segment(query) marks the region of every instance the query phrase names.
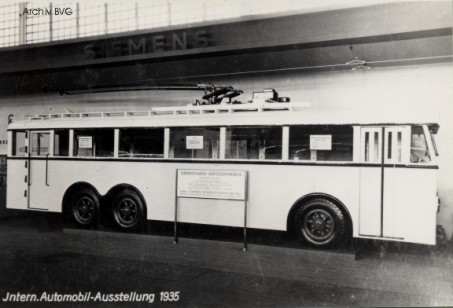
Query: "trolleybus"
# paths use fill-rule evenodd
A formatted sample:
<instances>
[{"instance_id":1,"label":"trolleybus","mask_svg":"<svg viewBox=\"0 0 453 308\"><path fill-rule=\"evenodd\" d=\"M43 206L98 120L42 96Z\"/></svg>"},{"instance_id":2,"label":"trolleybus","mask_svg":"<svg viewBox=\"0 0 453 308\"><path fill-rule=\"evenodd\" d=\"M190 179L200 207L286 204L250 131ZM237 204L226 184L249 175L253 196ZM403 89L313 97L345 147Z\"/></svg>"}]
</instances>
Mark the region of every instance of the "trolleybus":
<instances>
[{"instance_id":1,"label":"trolleybus","mask_svg":"<svg viewBox=\"0 0 453 308\"><path fill-rule=\"evenodd\" d=\"M394 120L384 115L366 119L353 113L323 112L278 97L275 91L256 92L252 103L225 103L171 107L154 107L150 111L65 113L40 115L11 123L8 130L7 208L14 209L67 213L81 226L93 226L101 212L109 215L120 229L135 228L145 220L175 221L176 171L180 169L213 170L245 170L248 175L248 193L247 224L249 228L293 231L305 242L320 247L334 246L349 237L419 243L434 245L436 240L436 214L438 210L437 185L437 151L433 137L439 126L431 121ZM244 222L243 203L229 200L188 198L179 200L178 221L187 223L242 227ZM189 146L189 139L198 142L196 147Z\"/></svg>"}]
</instances>

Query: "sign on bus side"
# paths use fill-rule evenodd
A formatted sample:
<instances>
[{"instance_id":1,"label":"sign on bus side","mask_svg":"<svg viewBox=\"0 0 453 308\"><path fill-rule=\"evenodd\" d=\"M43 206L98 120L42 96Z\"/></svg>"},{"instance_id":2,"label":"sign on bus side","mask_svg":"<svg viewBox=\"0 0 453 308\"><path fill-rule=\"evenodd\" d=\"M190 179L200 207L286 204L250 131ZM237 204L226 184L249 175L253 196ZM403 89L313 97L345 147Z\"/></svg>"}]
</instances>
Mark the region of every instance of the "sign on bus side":
<instances>
[{"instance_id":1,"label":"sign on bus side","mask_svg":"<svg viewBox=\"0 0 453 308\"><path fill-rule=\"evenodd\" d=\"M247 197L247 171L241 170L206 170L184 169L178 169L177 174L177 197L190 198L218 199L229 200L239 200L246 201Z\"/></svg>"}]
</instances>

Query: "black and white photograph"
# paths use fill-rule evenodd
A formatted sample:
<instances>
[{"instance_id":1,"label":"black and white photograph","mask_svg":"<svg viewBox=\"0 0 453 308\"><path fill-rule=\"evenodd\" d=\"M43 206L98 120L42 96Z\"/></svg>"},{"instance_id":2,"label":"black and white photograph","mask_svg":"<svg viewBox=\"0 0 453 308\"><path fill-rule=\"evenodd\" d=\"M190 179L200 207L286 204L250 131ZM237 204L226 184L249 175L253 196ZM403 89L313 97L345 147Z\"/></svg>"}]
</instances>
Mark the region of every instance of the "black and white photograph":
<instances>
[{"instance_id":1,"label":"black and white photograph","mask_svg":"<svg viewBox=\"0 0 453 308\"><path fill-rule=\"evenodd\" d=\"M0 1L0 307L442 307L453 305L453 0L105 0L85 1L58 0Z\"/></svg>"}]
</instances>

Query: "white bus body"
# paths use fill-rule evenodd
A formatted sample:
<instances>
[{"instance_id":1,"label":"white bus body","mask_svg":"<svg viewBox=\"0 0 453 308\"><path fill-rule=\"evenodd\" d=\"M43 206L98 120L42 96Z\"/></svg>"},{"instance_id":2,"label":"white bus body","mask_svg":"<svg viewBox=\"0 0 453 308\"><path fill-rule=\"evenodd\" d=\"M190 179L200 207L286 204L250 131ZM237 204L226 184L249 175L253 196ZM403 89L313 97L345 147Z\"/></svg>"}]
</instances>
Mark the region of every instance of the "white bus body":
<instances>
[{"instance_id":1,"label":"white bus body","mask_svg":"<svg viewBox=\"0 0 453 308\"><path fill-rule=\"evenodd\" d=\"M66 202L72 202L85 215L86 211L85 200L68 201L68 192L73 188L84 191L91 189L102 200L103 196L110 195L112 201L125 190L137 192L133 197L122 199L124 212L132 209L125 200L141 199L148 220L175 221L176 169L231 170L244 170L248 172L248 203L247 224L249 228L276 230L294 229L310 243L319 246L329 245L345 235L333 232L343 223L353 237L418 243L434 245L436 240L437 186L437 154L431 132L437 130L437 125L427 121L407 122L382 118L366 122L347 114L327 114L304 109L294 103L256 103L254 104L155 108L150 112L118 113L88 113L44 115L12 123L9 127L9 140L7 194L7 208L14 209L62 212ZM241 201L180 198L178 209L178 222L242 227L244 223L244 207ZM183 147L186 136L203 136L206 149L194 154ZM137 137L143 129L156 129L158 145L151 145L147 136ZM138 147L156 147L158 153L136 152ZM87 223L91 223L91 216L86 214ZM313 145L314 136L320 144ZM76 196L78 192L72 190L71 196ZM306 206L311 212L301 210ZM104 153L101 146L108 148Z\"/></svg>"}]
</instances>

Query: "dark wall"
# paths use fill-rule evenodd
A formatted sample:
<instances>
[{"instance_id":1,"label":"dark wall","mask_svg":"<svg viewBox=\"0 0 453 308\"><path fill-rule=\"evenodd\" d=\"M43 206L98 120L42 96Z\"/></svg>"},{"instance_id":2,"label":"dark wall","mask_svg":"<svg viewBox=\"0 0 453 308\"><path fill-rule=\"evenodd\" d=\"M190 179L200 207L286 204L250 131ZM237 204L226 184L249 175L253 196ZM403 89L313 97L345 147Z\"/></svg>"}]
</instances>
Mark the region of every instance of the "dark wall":
<instances>
[{"instance_id":1,"label":"dark wall","mask_svg":"<svg viewBox=\"0 0 453 308\"><path fill-rule=\"evenodd\" d=\"M369 66L383 66L406 65L440 62L452 62L452 23L450 2L416 2L378 5L368 7L266 18L254 18L231 20L222 24L208 23L138 32L1 49L0 54L0 95L16 95L69 88L140 82L144 80L158 83L169 82L208 82L212 76L220 75L281 70L301 69L306 71L351 69L345 63L356 58L367 61Z\"/></svg>"}]
</instances>

